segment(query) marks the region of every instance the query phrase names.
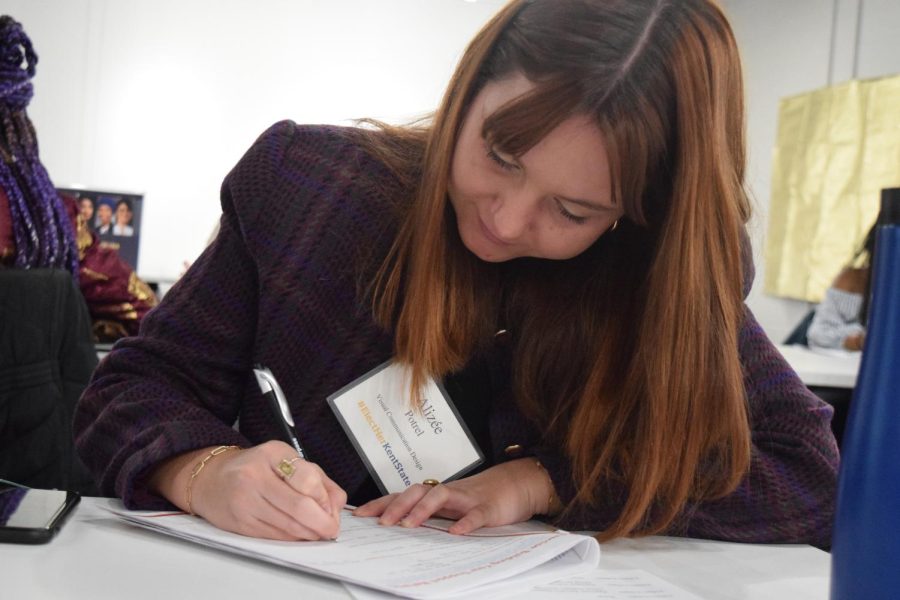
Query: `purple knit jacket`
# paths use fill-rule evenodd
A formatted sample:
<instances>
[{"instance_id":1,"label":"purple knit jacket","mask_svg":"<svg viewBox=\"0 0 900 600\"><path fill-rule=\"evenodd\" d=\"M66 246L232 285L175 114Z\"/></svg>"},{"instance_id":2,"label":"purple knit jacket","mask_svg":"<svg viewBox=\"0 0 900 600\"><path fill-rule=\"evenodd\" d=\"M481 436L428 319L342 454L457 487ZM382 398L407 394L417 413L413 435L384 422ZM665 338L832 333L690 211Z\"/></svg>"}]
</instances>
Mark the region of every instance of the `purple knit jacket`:
<instances>
[{"instance_id":1,"label":"purple knit jacket","mask_svg":"<svg viewBox=\"0 0 900 600\"><path fill-rule=\"evenodd\" d=\"M221 196L223 213L219 235L158 306L144 318L139 336L121 340L98 367L75 412L76 447L104 493L121 497L129 508L159 509L171 506L146 488L147 475L160 461L195 448L225 444L248 446L279 438L279 430L250 370L254 363L266 364L275 373L289 401L299 434L310 454L335 481L351 494L367 479L367 471L324 399L392 355L392 337L373 322L370 305L359 300L361 288L374 276L396 233L396 198L405 192L383 166L360 149L342 129L280 122L263 134L224 180ZM810 393L778 353L748 310L739 341L752 423L753 452L750 472L736 491L723 499L692 505L672 526L670 534L739 541L829 544L839 454L829 426L833 410ZM568 462L559 450L541 445L539 431L519 413L507 390L497 390L490 411L491 448L483 449L489 463L509 460L504 448L517 443L547 466L561 499L567 503L575 494ZM616 518L625 494L602 490L602 504L576 510L558 525L575 530L601 530Z\"/></svg>"}]
</instances>

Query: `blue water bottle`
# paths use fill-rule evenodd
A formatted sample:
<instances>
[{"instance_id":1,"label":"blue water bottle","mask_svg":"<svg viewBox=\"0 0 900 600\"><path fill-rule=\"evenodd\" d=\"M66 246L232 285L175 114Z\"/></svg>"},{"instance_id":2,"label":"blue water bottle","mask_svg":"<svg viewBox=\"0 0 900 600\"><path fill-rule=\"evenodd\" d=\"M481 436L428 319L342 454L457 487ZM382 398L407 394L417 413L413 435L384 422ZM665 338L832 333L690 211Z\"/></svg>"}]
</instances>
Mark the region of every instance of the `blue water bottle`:
<instances>
[{"instance_id":1,"label":"blue water bottle","mask_svg":"<svg viewBox=\"0 0 900 600\"><path fill-rule=\"evenodd\" d=\"M872 271L872 294L861 365L842 445L842 452L832 550L831 600L883 600L900 598L900 188L883 189Z\"/></svg>"}]
</instances>

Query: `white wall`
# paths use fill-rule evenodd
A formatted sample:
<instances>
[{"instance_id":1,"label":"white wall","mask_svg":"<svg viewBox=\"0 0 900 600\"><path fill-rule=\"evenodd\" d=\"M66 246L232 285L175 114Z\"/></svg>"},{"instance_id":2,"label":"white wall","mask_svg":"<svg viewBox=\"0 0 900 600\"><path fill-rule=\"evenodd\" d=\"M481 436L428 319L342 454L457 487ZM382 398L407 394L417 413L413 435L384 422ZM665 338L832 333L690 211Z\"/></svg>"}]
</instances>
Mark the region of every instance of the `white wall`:
<instances>
[{"instance_id":1,"label":"white wall","mask_svg":"<svg viewBox=\"0 0 900 600\"><path fill-rule=\"evenodd\" d=\"M398 122L426 114L436 106L464 45L503 3L499 0L256 0L3 0L1 11L21 21L39 56L34 98L28 110L38 132L42 160L56 185L76 185L145 193L139 274L151 280L176 278L184 260L193 260L202 249L219 215L218 191L222 179L259 133L274 122L285 118L308 123L346 123L355 118L370 116Z\"/></svg>"},{"instance_id":2,"label":"white wall","mask_svg":"<svg viewBox=\"0 0 900 600\"><path fill-rule=\"evenodd\" d=\"M868 78L900 73L900 1L890 0L721 0L735 30L744 63L747 92L749 155L748 179L755 201L756 215L751 225L757 268L756 283L747 301L771 338L778 341L784 339L809 308L808 303L767 296L762 290L764 264L763 255L771 186L771 162L776 133L778 103L781 98L855 78Z\"/></svg>"},{"instance_id":3,"label":"white wall","mask_svg":"<svg viewBox=\"0 0 900 600\"><path fill-rule=\"evenodd\" d=\"M184 260L192 260L201 251L218 215L218 188L223 177L261 130L277 120L342 123L366 115L399 122L430 111L437 104L445 82L467 40L503 4L503 0L250 0L4 0L1 10L23 23L40 57L30 115L38 131L43 161L57 185L75 184L143 192L146 199L138 273L149 279L175 279ZM750 181L758 212L752 226L757 268L761 271L770 186L771 159L779 98L852 78L900 73L900 2L895 0L721 0L731 18L743 53L748 91ZM772 338L781 340L808 309L805 303L769 297L761 293L761 272L748 302Z\"/></svg>"}]
</instances>

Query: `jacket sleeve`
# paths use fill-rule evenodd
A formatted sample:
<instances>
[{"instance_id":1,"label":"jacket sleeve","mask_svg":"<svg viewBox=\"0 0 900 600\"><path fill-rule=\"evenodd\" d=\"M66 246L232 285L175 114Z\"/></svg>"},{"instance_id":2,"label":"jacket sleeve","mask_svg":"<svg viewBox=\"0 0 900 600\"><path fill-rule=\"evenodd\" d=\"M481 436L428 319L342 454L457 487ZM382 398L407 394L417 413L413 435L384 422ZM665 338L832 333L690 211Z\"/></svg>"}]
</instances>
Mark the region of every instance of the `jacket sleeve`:
<instances>
[{"instance_id":1,"label":"jacket sleeve","mask_svg":"<svg viewBox=\"0 0 900 600\"><path fill-rule=\"evenodd\" d=\"M748 542L808 543L823 548L830 546L839 457L836 441L830 427L833 409L808 390L770 341L749 310L739 340L752 427L752 455L749 473L733 493L722 499L699 504L684 516L677 532L690 536Z\"/></svg>"},{"instance_id":2,"label":"jacket sleeve","mask_svg":"<svg viewBox=\"0 0 900 600\"><path fill-rule=\"evenodd\" d=\"M146 480L153 468L163 460L200 447L224 444L247 445L247 440L233 428L246 386L252 382L247 377L255 333L258 298L256 268L243 233L257 224L259 208L232 205L231 190L234 185L253 186L259 199L276 193L277 168L295 128L292 124L278 124L262 135L224 181L222 188L223 213L217 237L161 302L142 322L139 336L120 340L100 365L79 402L75 416L76 445L82 459L95 476L102 493L121 497L129 508L161 509L170 506L164 499L147 491Z\"/></svg>"},{"instance_id":3,"label":"jacket sleeve","mask_svg":"<svg viewBox=\"0 0 900 600\"><path fill-rule=\"evenodd\" d=\"M829 546L839 457L836 443L830 428L832 409L807 389L769 340L748 309L739 337L739 343L752 430L752 452L749 472L734 492L721 499L692 504L676 520L666 534L745 542L772 543L807 543L822 547ZM560 525L568 529L603 530L615 519L624 503L626 491L610 484L597 491L602 500L597 506L577 508ZM562 500L568 504L574 497L575 491L568 462L557 451L541 448L535 454L547 468Z\"/></svg>"}]
</instances>

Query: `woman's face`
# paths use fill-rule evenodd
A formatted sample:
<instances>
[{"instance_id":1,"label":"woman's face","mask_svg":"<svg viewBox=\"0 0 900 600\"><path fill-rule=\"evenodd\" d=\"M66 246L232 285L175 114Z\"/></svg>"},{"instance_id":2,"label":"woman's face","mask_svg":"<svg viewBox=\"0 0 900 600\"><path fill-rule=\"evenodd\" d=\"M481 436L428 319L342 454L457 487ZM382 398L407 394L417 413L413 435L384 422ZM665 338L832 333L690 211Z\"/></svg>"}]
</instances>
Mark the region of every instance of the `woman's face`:
<instances>
[{"instance_id":1,"label":"woman's face","mask_svg":"<svg viewBox=\"0 0 900 600\"><path fill-rule=\"evenodd\" d=\"M511 156L501 148L491 147L481 135L483 121L500 107L531 89L534 85L522 75L517 75L488 83L476 97L463 123L452 160L449 193L457 217L459 234L466 247L481 259L490 262L500 262L520 257L532 257L561 260L574 257L589 247L623 215L623 208L612 203L609 167L603 138L597 126L586 116L574 116L563 122L530 150L518 158Z\"/></svg>"},{"instance_id":2,"label":"woman's face","mask_svg":"<svg viewBox=\"0 0 900 600\"><path fill-rule=\"evenodd\" d=\"M94 211L94 207L92 201L87 198L82 198L79 203L80 208L80 212L85 222L89 223L93 216Z\"/></svg>"}]
</instances>

